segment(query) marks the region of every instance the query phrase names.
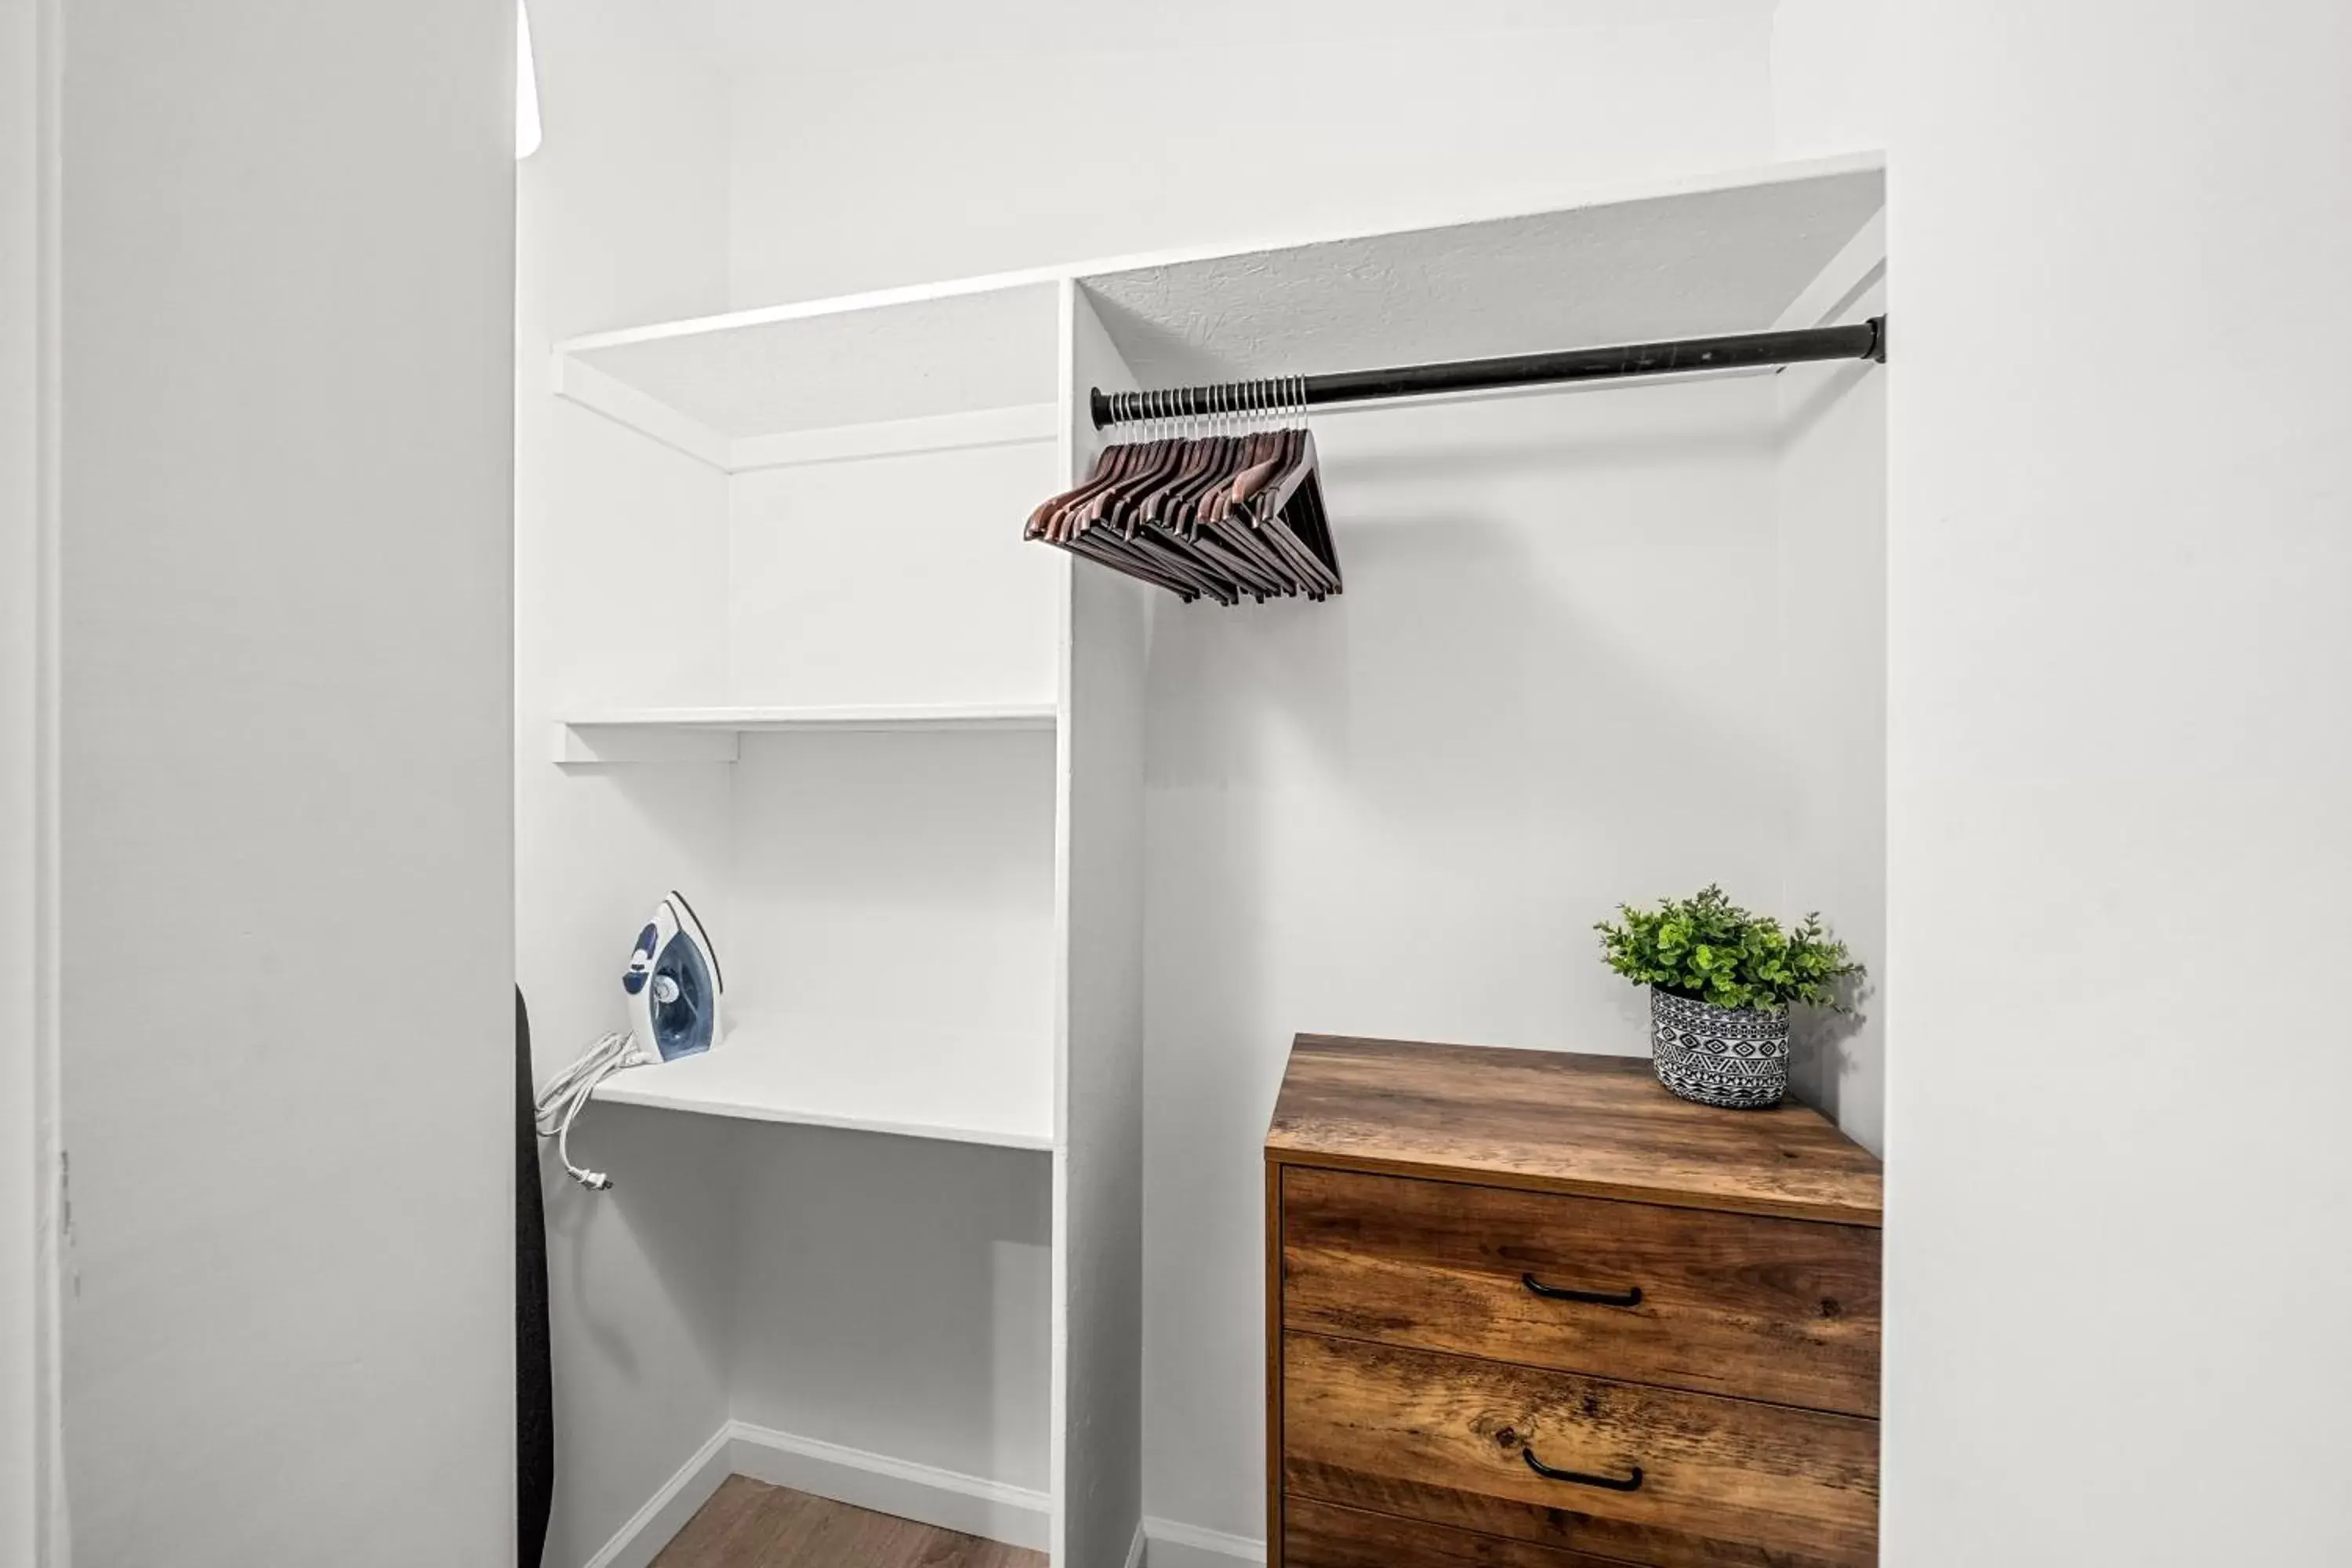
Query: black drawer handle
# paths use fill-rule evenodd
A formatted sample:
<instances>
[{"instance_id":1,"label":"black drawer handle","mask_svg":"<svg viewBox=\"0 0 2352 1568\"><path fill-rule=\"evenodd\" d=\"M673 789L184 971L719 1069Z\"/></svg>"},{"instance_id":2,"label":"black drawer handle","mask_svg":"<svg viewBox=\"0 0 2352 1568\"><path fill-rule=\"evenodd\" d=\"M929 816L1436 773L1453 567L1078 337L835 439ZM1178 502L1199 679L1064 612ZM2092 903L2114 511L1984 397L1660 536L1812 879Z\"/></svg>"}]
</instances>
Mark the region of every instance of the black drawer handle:
<instances>
[{"instance_id":1,"label":"black drawer handle","mask_svg":"<svg viewBox=\"0 0 2352 1568\"><path fill-rule=\"evenodd\" d=\"M1640 1306L1643 1293L1638 1286L1622 1293L1580 1290L1550 1287L1542 1283L1531 1273L1523 1273L1523 1284L1527 1289L1539 1298L1612 1307L1630 1308Z\"/></svg>"},{"instance_id":2,"label":"black drawer handle","mask_svg":"<svg viewBox=\"0 0 2352 1568\"><path fill-rule=\"evenodd\" d=\"M1638 1465L1633 1468L1630 1476L1621 1479L1556 1468L1541 1462L1530 1447L1524 1447L1521 1451L1528 1468L1537 1474L1547 1479L1621 1492L1632 1492L1640 1489L1644 1479L1644 1471Z\"/></svg>"}]
</instances>

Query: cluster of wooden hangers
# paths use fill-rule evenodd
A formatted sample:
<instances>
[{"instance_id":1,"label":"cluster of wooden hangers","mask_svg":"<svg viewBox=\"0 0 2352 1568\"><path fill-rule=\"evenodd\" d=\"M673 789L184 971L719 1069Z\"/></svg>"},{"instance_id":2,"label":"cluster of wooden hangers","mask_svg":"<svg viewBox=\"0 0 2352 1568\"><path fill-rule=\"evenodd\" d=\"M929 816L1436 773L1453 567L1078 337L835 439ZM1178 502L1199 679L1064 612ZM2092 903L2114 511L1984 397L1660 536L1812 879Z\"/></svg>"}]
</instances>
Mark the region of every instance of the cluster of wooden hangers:
<instances>
[{"instance_id":1,"label":"cluster of wooden hangers","mask_svg":"<svg viewBox=\"0 0 2352 1568\"><path fill-rule=\"evenodd\" d=\"M1196 414L1168 409L1148 416L1136 438L1106 447L1085 483L1040 505L1028 520L1024 537L1055 545L1175 593L1187 603L1206 596L1224 605L1298 595L1318 602L1342 590L1340 572L1321 495L1314 438L1306 427L1302 384L1268 382L1217 390L1232 405ZM1141 393L1144 408L1164 408L1154 393Z\"/></svg>"}]
</instances>

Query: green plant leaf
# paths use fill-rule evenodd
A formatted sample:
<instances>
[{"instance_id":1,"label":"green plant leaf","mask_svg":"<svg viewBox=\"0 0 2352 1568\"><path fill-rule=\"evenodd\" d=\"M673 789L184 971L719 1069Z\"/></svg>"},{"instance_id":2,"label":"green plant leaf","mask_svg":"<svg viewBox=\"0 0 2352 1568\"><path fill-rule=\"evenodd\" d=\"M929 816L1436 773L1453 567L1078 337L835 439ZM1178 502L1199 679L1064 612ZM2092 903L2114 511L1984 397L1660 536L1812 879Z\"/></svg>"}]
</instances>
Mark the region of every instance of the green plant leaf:
<instances>
[{"instance_id":1,"label":"green plant leaf","mask_svg":"<svg viewBox=\"0 0 2352 1568\"><path fill-rule=\"evenodd\" d=\"M1829 934L1818 912L1810 913L1792 930L1732 903L1718 885L1711 885L1687 900L1665 901L1653 910L1622 903L1616 920L1595 921L1604 961L1612 971L1633 981L1719 1005L1781 1013L1793 1002L1846 1010L1838 984L1864 973L1843 944Z\"/></svg>"}]
</instances>

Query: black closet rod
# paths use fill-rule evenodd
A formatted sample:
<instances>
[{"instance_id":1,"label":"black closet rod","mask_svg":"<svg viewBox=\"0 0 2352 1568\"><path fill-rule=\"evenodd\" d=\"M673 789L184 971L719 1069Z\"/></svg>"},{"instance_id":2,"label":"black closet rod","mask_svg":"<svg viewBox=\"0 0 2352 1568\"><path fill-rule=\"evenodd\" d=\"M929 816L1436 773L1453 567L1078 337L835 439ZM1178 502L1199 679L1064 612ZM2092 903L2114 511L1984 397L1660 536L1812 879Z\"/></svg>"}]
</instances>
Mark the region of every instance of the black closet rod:
<instances>
[{"instance_id":1,"label":"black closet rod","mask_svg":"<svg viewBox=\"0 0 2352 1568\"><path fill-rule=\"evenodd\" d=\"M1519 386L1841 360L1885 361L1885 316L1856 324L1594 348L1421 365L1136 392L1090 391L1094 426L1268 407L1315 406L1381 399Z\"/></svg>"}]
</instances>

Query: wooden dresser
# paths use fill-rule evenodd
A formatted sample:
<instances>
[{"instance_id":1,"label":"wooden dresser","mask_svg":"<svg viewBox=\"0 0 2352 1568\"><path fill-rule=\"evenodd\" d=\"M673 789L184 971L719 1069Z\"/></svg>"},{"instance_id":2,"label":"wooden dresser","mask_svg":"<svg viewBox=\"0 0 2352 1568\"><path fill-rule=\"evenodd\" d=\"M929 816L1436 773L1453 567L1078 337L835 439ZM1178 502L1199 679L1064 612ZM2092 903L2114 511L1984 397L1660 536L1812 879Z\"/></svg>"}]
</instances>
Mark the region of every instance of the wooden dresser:
<instances>
[{"instance_id":1,"label":"wooden dresser","mask_svg":"<svg viewBox=\"0 0 2352 1568\"><path fill-rule=\"evenodd\" d=\"M1843 1568L1876 1563L1881 1195L1880 1163L1811 1109L1719 1111L1674 1099L1637 1058L1301 1036L1294 1047L1267 1142L1269 1556L1271 1568L1589 1568L1632 1563L1667 1568Z\"/></svg>"}]
</instances>

